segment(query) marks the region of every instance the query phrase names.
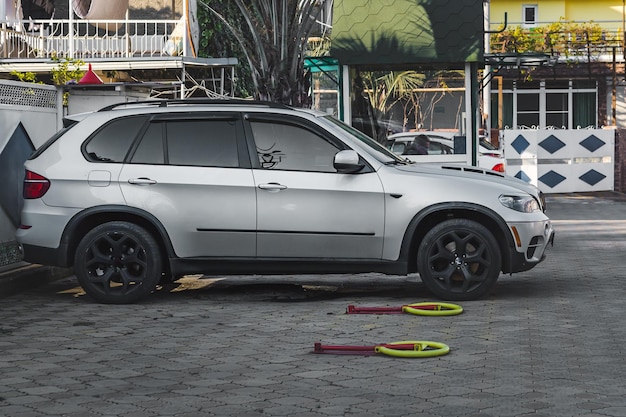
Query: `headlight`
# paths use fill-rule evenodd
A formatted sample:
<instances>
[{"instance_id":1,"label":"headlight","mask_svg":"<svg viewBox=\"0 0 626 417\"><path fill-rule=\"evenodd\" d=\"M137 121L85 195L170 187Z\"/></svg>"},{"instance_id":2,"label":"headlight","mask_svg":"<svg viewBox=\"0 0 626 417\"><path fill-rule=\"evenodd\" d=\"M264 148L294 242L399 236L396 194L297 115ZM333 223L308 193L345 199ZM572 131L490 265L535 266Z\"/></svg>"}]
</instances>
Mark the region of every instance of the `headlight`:
<instances>
[{"instance_id":1,"label":"headlight","mask_svg":"<svg viewBox=\"0 0 626 417\"><path fill-rule=\"evenodd\" d=\"M537 211L541 211L540 206L536 199L529 195L525 196L507 195L502 195L498 198L502 205L511 209L521 212L527 213L531 213Z\"/></svg>"},{"instance_id":2,"label":"headlight","mask_svg":"<svg viewBox=\"0 0 626 417\"><path fill-rule=\"evenodd\" d=\"M545 212L546 208L546 201L544 193L540 191L539 194L539 198L541 209L541 210Z\"/></svg>"}]
</instances>

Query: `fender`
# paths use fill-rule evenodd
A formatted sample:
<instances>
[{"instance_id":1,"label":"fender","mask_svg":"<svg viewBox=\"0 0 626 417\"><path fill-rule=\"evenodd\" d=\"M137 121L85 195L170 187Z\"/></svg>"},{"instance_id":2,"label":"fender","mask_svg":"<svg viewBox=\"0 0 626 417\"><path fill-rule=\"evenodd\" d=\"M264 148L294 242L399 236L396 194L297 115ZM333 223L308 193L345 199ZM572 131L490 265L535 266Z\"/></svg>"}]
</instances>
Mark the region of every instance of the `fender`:
<instances>
[{"instance_id":1,"label":"fender","mask_svg":"<svg viewBox=\"0 0 626 417\"><path fill-rule=\"evenodd\" d=\"M506 244L513 249L515 245L507 224L502 217L490 208L478 204L463 202L442 202L427 207L419 211L411 220L405 232L402 243L400 253L400 259L410 259L412 252L428 229L420 230L421 226L437 218L445 218L459 212L472 212L476 215L468 216L454 216L457 217L464 217L472 219L478 217L487 218L496 225L500 233L506 238ZM503 260L506 255L510 255L510 251L509 254L503 254ZM510 256L507 256L507 260L510 260ZM418 237L416 241L415 236Z\"/></svg>"},{"instance_id":2,"label":"fender","mask_svg":"<svg viewBox=\"0 0 626 417\"><path fill-rule=\"evenodd\" d=\"M93 207L82 210L71 218L66 227L61 238L60 247L63 259L67 259L69 265L69 260L70 248L75 247L78 243L78 238L84 235L82 229L86 228L90 229L105 222L118 220L123 221L131 221L152 229L158 233L157 239L162 243L168 258L176 257L175 252L170 240L168 232L160 221L150 213L142 209L121 205L102 205L104 206Z\"/></svg>"}]
</instances>

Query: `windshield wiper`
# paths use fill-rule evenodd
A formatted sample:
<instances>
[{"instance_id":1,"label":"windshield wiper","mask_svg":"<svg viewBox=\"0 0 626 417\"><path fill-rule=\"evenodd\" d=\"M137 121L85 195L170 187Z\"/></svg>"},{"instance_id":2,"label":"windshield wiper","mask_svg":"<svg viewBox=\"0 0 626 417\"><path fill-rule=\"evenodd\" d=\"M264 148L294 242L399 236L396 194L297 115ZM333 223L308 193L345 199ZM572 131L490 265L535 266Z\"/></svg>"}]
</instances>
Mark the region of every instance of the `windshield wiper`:
<instances>
[{"instance_id":1,"label":"windshield wiper","mask_svg":"<svg viewBox=\"0 0 626 417\"><path fill-rule=\"evenodd\" d=\"M414 162L407 159L403 160L391 160L384 163L384 165L390 166L393 165L404 165L413 164Z\"/></svg>"}]
</instances>

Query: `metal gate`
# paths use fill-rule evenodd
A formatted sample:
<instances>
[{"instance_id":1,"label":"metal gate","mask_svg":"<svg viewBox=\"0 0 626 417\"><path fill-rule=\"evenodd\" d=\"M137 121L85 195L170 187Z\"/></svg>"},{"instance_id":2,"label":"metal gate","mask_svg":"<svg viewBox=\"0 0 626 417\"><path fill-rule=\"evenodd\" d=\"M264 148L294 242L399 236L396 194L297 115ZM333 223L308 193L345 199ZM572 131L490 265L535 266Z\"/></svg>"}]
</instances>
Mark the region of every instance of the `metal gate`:
<instances>
[{"instance_id":1,"label":"metal gate","mask_svg":"<svg viewBox=\"0 0 626 417\"><path fill-rule=\"evenodd\" d=\"M507 164L506 173L538 186L545 193L605 191L614 189L614 155L615 131L602 129L556 130L503 130L501 139L504 144L504 153Z\"/></svg>"}]
</instances>

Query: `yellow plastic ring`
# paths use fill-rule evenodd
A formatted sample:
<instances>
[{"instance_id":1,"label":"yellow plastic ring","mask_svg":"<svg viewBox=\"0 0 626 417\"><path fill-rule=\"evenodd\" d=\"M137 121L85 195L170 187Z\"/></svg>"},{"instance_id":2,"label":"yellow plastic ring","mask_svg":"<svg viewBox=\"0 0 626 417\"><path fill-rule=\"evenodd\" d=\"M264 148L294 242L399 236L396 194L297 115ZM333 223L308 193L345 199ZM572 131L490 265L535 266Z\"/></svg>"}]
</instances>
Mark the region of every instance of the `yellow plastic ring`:
<instances>
[{"instance_id":1,"label":"yellow plastic ring","mask_svg":"<svg viewBox=\"0 0 626 417\"><path fill-rule=\"evenodd\" d=\"M463 308L460 305L448 303L434 302L422 302L420 303L415 303L403 306L402 307L402 312L407 313L418 315L431 316L449 316L461 314L463 312ZM432 306L434 305L437 307L434 309L424 309L416 308L414 307L427 306Z\"/></svg>"},{"instance_id":2,"label":"yellow plastic ring","mask_svg":"<svg viewBox=\"0 0 626 417\"><path fill-rule=\"evenodd\" d=\"M390 356L406 358L432 357L441 356L449 353L450 349L447 345L442 343L429 341L401 341L387 344L386 346L375 346L375 352ZM414 350L398 350L387 346L398 344L414 344Z\"/></svg>"}]
</instances>

